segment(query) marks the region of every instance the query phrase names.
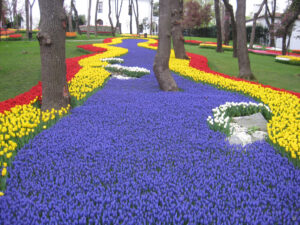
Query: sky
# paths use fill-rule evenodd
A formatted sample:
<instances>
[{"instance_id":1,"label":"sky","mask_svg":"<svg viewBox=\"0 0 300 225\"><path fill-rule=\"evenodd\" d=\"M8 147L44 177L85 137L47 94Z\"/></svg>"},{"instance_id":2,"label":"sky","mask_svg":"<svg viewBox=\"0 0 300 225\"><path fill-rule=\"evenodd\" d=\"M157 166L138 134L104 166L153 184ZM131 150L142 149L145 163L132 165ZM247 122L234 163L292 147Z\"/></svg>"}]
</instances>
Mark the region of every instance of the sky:
<instances>
[{"instance_id":1,"label":"sky","mask_svg":"<svg viewBox=\"0 0 300 225\"><path fill-rule=\"evenodd\" d=\"M79 16L83 14L87 15L88 7L88 1L90 0L76 0L76 7L78 11ZM34 28L38 25L40 16L39 8L38 4L38 0L36 0L33 10L33 26ZM246 8L246 14L247 16L251 15L251 12L253 15L254 5L255 4L261 4L262 0L246 0L247 5ZM286 6L286 0L277 0L278 10L278 12L283 12ZM235 10L236 7L236 0L229 0L229 1L233 6ZM70 0L65 0L65 6L68 8L70 5ZM93 16L94 18L94 14L92 10L91 17L91 21L94 21ZM96 4L96 0L92 0L92 5ZM158 1L159 0L154 0L154 2ZM31 3L34 0L30 0Z\"/></svg>"}]
</instances>

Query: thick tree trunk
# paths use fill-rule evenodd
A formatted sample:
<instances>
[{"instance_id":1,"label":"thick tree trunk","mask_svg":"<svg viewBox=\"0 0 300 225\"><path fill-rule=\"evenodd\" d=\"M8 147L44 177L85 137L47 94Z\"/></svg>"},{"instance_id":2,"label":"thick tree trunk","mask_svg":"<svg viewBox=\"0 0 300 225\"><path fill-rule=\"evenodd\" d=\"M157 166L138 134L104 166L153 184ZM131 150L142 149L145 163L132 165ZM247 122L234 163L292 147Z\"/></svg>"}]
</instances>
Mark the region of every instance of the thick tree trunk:
<instances>
[{"instance_id":1,"label":"thick tree trunk","mask_svg":"<svg viewBox=\"0 0 300 225\"><path fill-rule=\"evenodd\" d=\"M286 55L287 51L286 44L287 32L284 32L282 38L282 55Z\"/></svg>"},{"instance_id":2,"label":"thick tree trunk","mask_svg":"<svg viewBox=\"0 0 300 225\"><path fill-rule=\"evenodd\" d=\"M98 12L99 0L96 0L96 4L95 17L95 36L97 36L97 20Z\"/></svg>"},{"instance_id":3,"label":"thick tree trunk","mask_svg":"<svg viewBox=\"0 0 300 225\"><path fill-rule=\"evenodd\" d=\"M184 38L182 34L182 30L181 23L183 15L183 0L172 0L171 3L171 31L173 43L173 47L175 52L175 57L181 59L189 59L186 53L184 45Z\"/></svg>"},{"instance_id":4,"label":"thick tree trunk","mask_svg":"<svg viewBox=\"0 0 300 225\"><path fill-rule=\"evenodd\" d=\"M252 49L253 49L254 40L255 38L255 34L256 24L258 17L262 10L264 5L266 4L266 0L263 0L263 1L260 6L259 10L258 10L256 14L255 12L253 19L253 23L252 28L250 41L249 48Z\"/></svg>"},{"instance_id":5,"label":"thick tree trunk","mask_svg":"<svg viewBox=\"0 0 300 225\"><path fill-rule=\"evenodd\" d=\"M231 4L230 5L228 0L223 0L225 6L229 12L230 14L231 23L232 29L233 45L233 57L237 57L237 27L234 15L233 8Z\"/></svg>"},{"instance_id":6,"label":"thick tree trunk","mask_svg":"<svg viewBox=\"0 0 300 225\"><path fill-rule=\"evenodd\" d=\"M225 6L225 11L224 26L224 43L225 45L229 45L230 33L230 13Z\"/></svg>"},{"instance_id":7,"label":"thick tree trunk","mask_svg":"<svg viewBox=\"0 0 300 225\"><path fill-rule=\"evenodd\" d=\"M77 12L77 10L74 3L74 0L71 0L71 6L74 12L75 26L75 31L79 33L81 36L81 31L79 27L78 10Z\"/></svg>"},{"instance_id":8,"label":"thick tree trunk","mask_svg":"<svg viewBox=\"0 0 300 225\"><path fill-rule=\"evenodd\" d=\"M87 38L90 38L90 26L91 12L91 0L89 0L88 13L88 17L87 32Z\"/></svg>"},{"instance_id":9,"label":"thick tree trunk","mask_svg":"<svg viewBox=\"0 0 300 225\"><path fill-rule=\"evenodd\" d=\"M217 47L216 52L223 52L222 45L222 32L221 28L220 11L220 5L219 0L214 0L215 11L216 23L217 39Z\"/></svg>"},{"instance_id":10,"label":"thick tree trunk","mask_svg":"<svg viewBox=\"0 0 300 225\"><path fill-rule=\"evenodd\" d=\"M239 73L239 77L244 79L251 80L255 79L253 75L251 70L250 63L247 46L246 28L245 23L246 2L246 0L237 0L237 10L236 14L237 18L237 43L238 55Z\"/></svg>"},{"instance_id":11,"label":"thick tree trunk","mask_svg":"<svg viewBox=\"0 0 300 225\"><path fill-rule=\"evenodd\" d=\"M39 0L40 14L41 21L40 26L40 31L37 36L40 45L42 84L42 110L44 111L53 109L59 109L68 105L70 100L66 78L65 49L66 15L63 6L63 0L49 1Z\"/></svg>"},{"instance_id":12,"label":"thick tree trunk","mask_svg":"<svg viewBox=\"0 0 300 225\"><path fill-rule=\"evenodd\" d=\"M26 21L26 38L29 39L29 0L25 0L25 7Z\"/></svg>"},{"instance_id":13,"label":"thick tree trunk","mask_svg":"<svg viewBox=\"0 0 300 225\"><path fill-rule=\"evenodd\" d=\"M169 62L171 46L171 10L170 5L172 0L160 0L159 5L160 9L159 14L159 43L157 53L155 57L154 65L153 67L156 78L159 84L160 89L164 91L178 91L177 85L170 72L169 67Z\"/></svg>"}]
</instances>

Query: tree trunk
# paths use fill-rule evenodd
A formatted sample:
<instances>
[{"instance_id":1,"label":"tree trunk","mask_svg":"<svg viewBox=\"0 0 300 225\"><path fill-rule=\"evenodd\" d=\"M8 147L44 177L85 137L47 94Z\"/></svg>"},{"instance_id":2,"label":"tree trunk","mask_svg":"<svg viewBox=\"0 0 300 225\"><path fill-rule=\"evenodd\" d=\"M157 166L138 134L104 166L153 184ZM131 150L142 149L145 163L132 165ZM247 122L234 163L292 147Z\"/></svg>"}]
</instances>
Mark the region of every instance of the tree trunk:
<instances>
[{"instance_id":1,"label":"tree trunk","mask_svg":"<svg viewBox=\"0 0 300 225\"><path fill-rule=\"evenodd\" d=\"M233 45L233 57L237 57L237 26L235 20L233 9L232 5L231 4L230 5L228 0L223 0L225 6L229 12L230 14L231 23L232 29Z\"/></svg>"},{"instance_id":2,"label":"tree trunk","mask_svg":"<svg viewBox=\"0 0 300 225\"><path fill-rule=\"evenodd\" d=\"M99 0L96 0L96 4L95 17L95 38L97 35L97 18L98 12Z\"/></svg>"},{"instance_id":3,"label":"tree trunk","mask_svg":"<svg viewBox=\"0 0 300 225\"><path fill-rule=\"evenodd\" d=\"M26 21L26 38L29 39L29 0L25 0L25 7Z\"/></svg>"},{"instance_id":4,"label":"tree trunk","mask_svg":"<svg viewBox=\"0 0 300 225\"><path fill-rule=\"evenodd\" d=\"M276 8L277 0L273 0L273 4L272 13L270 11L266 0L265 18L267 25L269 29L270 37L270 45L271 47L275 47L275 24ZM271 19L271 24L268 18L270 17Z\"/></svg>"},{"instance_id":5,"label":"tree trunk","mask_svg":"<svg viewBox=\"0 0 300 225\"><path fill-rule=\"evenodd\" d=\"M225 45L229 45L230 33L230 13L225 6L225 11L224 26L224 43Z\"/></svg>"},{"instance_id":6,"label":"tree trunk","mask_svg":"<svg viewBox=\"0 0 300 225\"><path fill-rule=\"evenodd\" d=\"M223 52L222 45L222 32L221 28L220 11L220 5L219 0L214 0L215 11L216 23L217 39L217 47L216 52Z\"/></svg>"},{"instance_id":7,"label":"tree trunk","mask_svg":"<svg viewBox=\"0 0 300 225\"><path fill-rule=\"evenodd\" d=\"M262 10L264 5L266 4L266 0L263 0L257 13L254 14L253 21L252 29L251 34L250 43L249 48L252 49L253 49L254 40L255 38L255 34L256 24L258 17Z\"/></svg>"},{"instance_id":8,"label":"tree trunk","mask_svg":"<svg viewBox=\"0 0 300 225\"><path fill-rule=\"evenodd\" d=\"M77 10L74 3L74 0L71 0L71 6L74 12L75 26L75 31L79 33L81 36L81 31L79 27L78 10L77 12Z\"/></svg>"},{"instance_id":9,"label":"tree trunk","mask_svg":"<svg viewBox=\"0 0 300 225\"><path fill-rule=\"evenodd\" d=\"M158 48L154 63L153 69L157 80L159 84L160 89L164 91L178 91L177 85L170 72L169 67L169 62L171 46L171 10L170 5L172 0L160 0L159 3L160 10L159 11L159 41Z\"/></svg>"},{"instance_id":10,"label":"tree trunk","mask_svg":"<svg viewBox=\"0 0 300 225\"><path fill-rule=\"evenodd\" d=\"M109 20L111 27L112 36L115 37L115 31L113 23L111 17L111 0L108 0L109 4L109 15L108 13Z\"/></svg>"},{"instance_id":11,"label":"tree trunk","mask_svg":"<svg viewBox=\"0 0 300 225\"><path fill-rule=\"evenodd\" d=\"M16 0L12 0L13 12L14 26L14 28L18 29L19 27L18 21L17 6L18 1ZM26 5L26 2L25 3Z\"/></svg>"},{"instance_id":12,"label":"tree trunk","mask_svg":"<svg viewBox=\"0 0 300 225\"><path fill-rule=\"evenodd\" d=\"M90 24L91 14L90 16L91 12L91 0L89 0L88 13L88 17L87 32L87 37L89 40L90 36Z\"/></svg>"},{"instance_id":13,"label":"tree trunk","mask_svg":"<svg viewBox=\"0 0 300 225\"><path fill-rule=\"evenodd\" d=\"M175 52L175 57L181 59L189 59L187 55L186 54L184 44L184 38L182 34L182 30L181 23L183 16L183 0L172 0L171 3L171 31L173 43L173 47Z\"/></svg>"},{"instance_id":14,"label":"tree trunk","mask_svg":"<svg viewBox=\"0 0 300 225\"><path fill-rule=\"evenodd\" d=\"M129 0L129 8L130 22L130 34L134 33L132 31L132 6L133 8L132 1L134 0Z\"/></svg>"},{"instance_id":15,"label":"tree trunk","mask_svg":"<svg viewBox=\"0 0 300 225\"><path fill-rule=\"evenodd\" d=\"M133 10L135 15L136 25L137 31L137 35L139 35L139 13L138 0L136 0L135 6L136 4L136 10L134 4L133 5Z\"/></svg>"},{"instance_id":16,"label":"tree trunk","mask_svg":"<svg viewBox=\"0 0 300 225\"><path fill-rule=\"evenodd\" d=\"M49 1L39 0L40 14L41 21L40 24L40 31L37 36L40 45L42 88L42 110L44 111L53 109L59 109L68 105L70 101L66 77L65 50L65 39L66 21L66 17L63 5L63 0Z\"/></svg>"},{"instance_id":17,"label":"tree trunk","mask_svg":"<svg viewBox=\"0 0 300 225\"><path fill-rule=\"evenodd\" d=\"M244 79L251 80L255 79L253 75L251 70L250 63L247 46L246 28L245 23L245 22L246 0L237 0L237 10L236 14L237 18L237 43L238 55L239 73L239 77Z\"/></svg>"},{"instance_id":18,"label":"tree trunk","mask_svg":"<svg viewBox=\"0 0 300 225\"><path fill-rule=\"evenodd\" d=\"M35 0L31 3L33 4L30 4L30 22L29 29L32 34L32 28L33 30L32 26L33 27L32 12L33 7L35 3Z\"/></svg>"},{"instance_id":19,"label":"tree trunk","mask_svg":"<svg viewBox=\"0 0 300 225\"><path fill-rule=\"evenodd\" d=\"M150 17L150 35L154 34L153 33L153 0L150 0L151 13L150 11L151 14Z\"/></svg>"},{"instance_id":20,"label":"tree trunk","mask_svg":"<svg viewBox=\"0 0 300 225\"><path fill-rule=\"evenodd\" d=\"M70 7L70 10L68 16L68 24L69 26L68 25L69 31L69 32L73 32L72 16L72 7Z\"/></svg>"}]
</instances>

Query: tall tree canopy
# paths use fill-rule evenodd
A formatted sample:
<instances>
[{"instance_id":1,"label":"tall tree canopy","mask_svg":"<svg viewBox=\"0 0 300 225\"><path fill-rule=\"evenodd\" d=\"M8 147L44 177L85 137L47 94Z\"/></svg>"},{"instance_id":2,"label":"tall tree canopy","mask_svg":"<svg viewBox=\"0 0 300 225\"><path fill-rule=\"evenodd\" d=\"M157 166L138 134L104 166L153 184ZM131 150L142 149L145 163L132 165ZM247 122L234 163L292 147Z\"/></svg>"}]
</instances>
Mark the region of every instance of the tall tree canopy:
<instances>
[{"instance_id":1,"label":"tall tree canopy","mask_svg":"<svg viewBox=\"0 0 300 225\"><path fill-rule=\"evenodd\" d=\"M210 4L200 5L197 1L193 0L189 1L184 4L184 12L183 23L184 28L190 28L199 27L203 25L208 25L212 18L211 10L211 6Z\"/></svg>"}]
</instances>

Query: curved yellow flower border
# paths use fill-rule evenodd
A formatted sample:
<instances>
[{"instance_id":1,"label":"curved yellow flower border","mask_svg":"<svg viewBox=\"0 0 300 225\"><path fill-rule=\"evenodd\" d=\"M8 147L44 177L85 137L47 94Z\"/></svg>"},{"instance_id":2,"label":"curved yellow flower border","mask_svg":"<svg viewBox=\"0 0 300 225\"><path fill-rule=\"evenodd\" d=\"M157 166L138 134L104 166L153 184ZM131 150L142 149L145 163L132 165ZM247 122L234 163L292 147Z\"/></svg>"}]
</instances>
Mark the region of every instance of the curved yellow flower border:
<instances>
[{"instance_id":1,"label":"curved yellow flower border","mask_svg":"<svg viewBox=\"0 0 300 225\"><path fill-rule=\"evenodd\" d=\"M292 159L300 160L300 99L295 95L281 91L274 90L270 88L264 87L258 84L254 84L247 82L233 80L209 73L198 70L189 66L189 61L175 58L174 52L172 49L169 64L171 70L184 76L192 78L195 82L202 82L214 85L227 90L241 92L260 100L265 104L269 106L272 111L273 115L272 119L268 122L268 132L270 140L275 144L283 147ZM158 47L148 46L157 42L151 38L148 42L139 43L138 46L156 50Z\"/></svg>"}]
</instances>

